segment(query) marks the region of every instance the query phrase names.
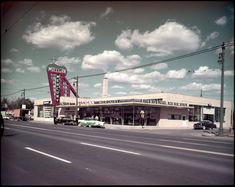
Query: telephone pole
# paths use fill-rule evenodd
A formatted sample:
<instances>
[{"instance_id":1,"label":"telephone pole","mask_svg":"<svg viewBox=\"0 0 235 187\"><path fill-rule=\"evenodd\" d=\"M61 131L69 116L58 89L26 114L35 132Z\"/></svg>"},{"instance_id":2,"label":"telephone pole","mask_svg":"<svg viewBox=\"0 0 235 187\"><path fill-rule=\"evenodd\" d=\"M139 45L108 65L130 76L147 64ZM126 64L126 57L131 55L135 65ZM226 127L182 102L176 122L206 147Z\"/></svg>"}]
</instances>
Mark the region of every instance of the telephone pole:
<instances>
[{"instance_id":1,"label":"telephone pole","mask_svg":"<svg viewBox=\"0 0 235 187\"><path fill-rule=\"evenodd\" d=\"M25 89L21 90L23 91L22 94L23 99L25 100Z\"/></svg>"},{"instance_id":2,"label":"telephone pole","mask_svg":"<svg viewBox=\"0 0 235 187\"><path fill-rule=\"evenodd\" d=\"M76 94L77 92L76 97L76 109L75 113L76 119L76 125L78 125L78 76L74 77L74 78L76 82Z\"/></svg>"},{"instance_id":3,"label":"telephone pole","mask_svg":"<svg viewBox=\"0 0 235 187\"><path fill-rule=\"evenodd\" d=\"M220 105L220 120L219 135L222 135L223 133L223 126L224 116L223 101L224 97L223 99L224 95L224 55L225 45L223 41L222 47L221 45L222 51L223 52L219 53L219 56L218 63L221 64L221 90Z\"/></svg>"}]
</instances>

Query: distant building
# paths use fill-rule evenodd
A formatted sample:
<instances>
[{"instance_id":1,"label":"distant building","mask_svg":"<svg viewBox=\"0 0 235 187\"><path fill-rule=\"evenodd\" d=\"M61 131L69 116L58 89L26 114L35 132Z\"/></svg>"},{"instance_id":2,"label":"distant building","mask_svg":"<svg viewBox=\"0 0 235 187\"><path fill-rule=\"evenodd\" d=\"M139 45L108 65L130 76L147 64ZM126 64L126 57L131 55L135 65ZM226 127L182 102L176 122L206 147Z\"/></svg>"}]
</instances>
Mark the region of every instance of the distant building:
<instances>
[{"instance_id":1,"label":"distant building","mask_svg":"<svg viewBox=\"0 0 235 187\"><path fill-rule=\"evenodd\" d=\"M141 118L144 117L144 126L153 126L167 128L193 128L193 123L203 120L212 120L219 128L220 116L220 100L211 99L207 98L190 96L180 94L168 93L154 93L152 94L134 95L115 97L104 97L96 99L79 98L79 117L82 118L90 116L98 116L100 120L105 122L107 124L114 124L136 126L141 124ZM75 97L60 97L60 105L57 106L54 112L50 97L46 99L35 100L34 111L34 120L43 121L49 121L53 122L53 115L59 116L60 115L71 116L69 117L74 118L76 107L75 105L76 101ZM224 101L224 121L223 128L229 128L232 126L232 103L228 101ZM141 111L144 116L141 117Z\"/></svg>"}]
</instances>

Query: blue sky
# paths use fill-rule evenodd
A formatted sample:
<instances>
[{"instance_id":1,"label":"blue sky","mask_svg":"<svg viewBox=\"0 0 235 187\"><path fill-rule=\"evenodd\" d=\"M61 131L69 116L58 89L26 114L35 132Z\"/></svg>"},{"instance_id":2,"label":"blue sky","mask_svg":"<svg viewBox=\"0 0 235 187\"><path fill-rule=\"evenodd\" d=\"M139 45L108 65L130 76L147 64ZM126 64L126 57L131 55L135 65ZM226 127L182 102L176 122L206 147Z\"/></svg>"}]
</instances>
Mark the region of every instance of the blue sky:
<instances>
[{"instance_id":1,"label":"blue sky","mask_svg":"<svg viewBox=\"0 0 235 187\"><path fill-rule=\"evenodd\" d=\"M2 16L1 39L1 96L8 95L22 89L34 88L48 85L46 68L53 57L57 59L55 63L66 66L68 70L67 78L92 74L107 72L106 76L109 80L109 96L119 96L160 92L170 92L196 96L200 96L200 90L202 89L204 97L220 99L220 66L217 61L220 50L213 51L175 61L168 62L122 72L112 72L120 69L133 67L155 62L216 46L225 43L234 42L234 9L232 1L215 1L210 2L196 1L182 2L168 1L164 2L152 1L109 2L101 1L88 2L82 1L62 1L52 2L40 1L36 4L32 1L19 2L15 1ZM225 100L233 101L234 95L234 46L226 47L225 54ZM79 95L83 97L100 98L102 93L102 80L105 76L96 76L79 79ZM46 88L26 91L26 98L35 99L50 97L48 86ZM21 92L8 96L8 98L21 97ZM29 13L23 14L33 6Z\"/></svg>"}]
</instances>

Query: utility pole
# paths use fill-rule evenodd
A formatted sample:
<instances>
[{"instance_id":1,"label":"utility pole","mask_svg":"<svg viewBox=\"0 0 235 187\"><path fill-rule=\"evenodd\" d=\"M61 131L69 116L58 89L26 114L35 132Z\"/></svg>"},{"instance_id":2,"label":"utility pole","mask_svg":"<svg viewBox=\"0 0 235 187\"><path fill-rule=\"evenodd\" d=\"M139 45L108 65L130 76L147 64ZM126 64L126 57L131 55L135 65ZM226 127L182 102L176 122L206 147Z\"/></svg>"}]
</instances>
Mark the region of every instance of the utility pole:
<instances>
[{"instance_id":1,"label":"utility pole","mask_svg":"<svg viewBox=\"0 0 235 187\"><path fill-rule=\"evenodd\" d=\"M202 88L201 90L200 97L202 97Z\"/></svg>"},{"instance_id":2,"label":"utility pole","mask_svg":"<svg viewBox=\"0 0 235 187\"><path fill-rule=\"evenodd\" d=\"M76 97L76 109L75 113L76 119L76 125L78 125L78 76L74 77L74 78L76 81L76 94L77 92Z\"/></svg>"},{"instance_id":3,"label":"utility pole","mask_svg":"<svg viewBox=\"0 0 235 187\"><path fill-rule=\"evenodd\" d=\"M25 100L25 89L21 90L23 91L22 94L23 99Z\"/></svg>"},{"instance_id":4,"label":"utility pole","mask_svg":"<svg viewBox=\"0 0 235 187\"><path fill-rule=\"evenodd\" d=\"M219 56L218 63L221 64L221 90L220 105L220 122L219 135L222 135L223 133L223 126L224 116L223 101L224 97L223 99L224 95L224 55L225 45L223 41L222 47L221 45L222 51L223 52L219 53Z\"/></svg>"}]
</instances>

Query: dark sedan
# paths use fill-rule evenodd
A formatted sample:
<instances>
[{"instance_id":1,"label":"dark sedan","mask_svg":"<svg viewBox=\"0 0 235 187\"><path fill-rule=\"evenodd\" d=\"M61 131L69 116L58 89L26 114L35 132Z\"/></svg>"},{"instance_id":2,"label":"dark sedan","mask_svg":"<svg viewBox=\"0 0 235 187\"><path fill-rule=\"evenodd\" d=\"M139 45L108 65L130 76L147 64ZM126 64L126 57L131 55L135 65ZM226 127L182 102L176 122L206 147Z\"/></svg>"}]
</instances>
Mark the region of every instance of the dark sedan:
<instances>
[{"instance_id":1,"label":"dark sedan","mask_svg":"<svg viewBox=\"0 0 235 187\"><path fill-rule=\"evenodd\" d=\"M197 123L194 124L194 129L205 129L203 130L217 128L216 126L217 125L212 122L208 120L204 120L202 121L201 121Z\"/></svg>"}]
</instances>

